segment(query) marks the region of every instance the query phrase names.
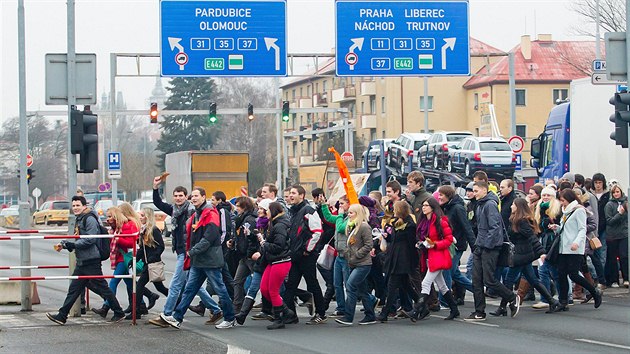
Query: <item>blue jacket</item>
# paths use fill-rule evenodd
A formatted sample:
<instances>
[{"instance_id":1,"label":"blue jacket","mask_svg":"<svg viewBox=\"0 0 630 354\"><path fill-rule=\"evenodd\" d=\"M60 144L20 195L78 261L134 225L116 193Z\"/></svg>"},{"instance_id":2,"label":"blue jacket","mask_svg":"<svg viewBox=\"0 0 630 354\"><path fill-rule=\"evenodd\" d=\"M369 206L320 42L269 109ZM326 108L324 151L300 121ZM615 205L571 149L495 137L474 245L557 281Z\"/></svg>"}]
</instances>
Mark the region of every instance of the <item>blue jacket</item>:
<instances>
[{"instance_id":1,"label":"blue jacket","mask_svg":"<svg viewBox=\"0 0 630 354\"><path fill-rule=\"evenodd\" d=\"M74 251L76 256L77 265L80 266L88 264L101 263L100 257L100 253L97 247L97 239L90 239L80 238L75 241L62 241L61 243L63 247L69 251ZM98 222L99 218L95 211L91 210L85 210L87 211L77 216L76 219L75 234L82 235L97 235L99 232Z\"/></svg>"},{"instance_id":2,"label":"blue jacket","mask_svg":"<svg viewBox=\"0 0 630 354\"><path fill-rule=\"evenodd\" d=\"M498 197L493 193L488 193L485 197L479 200L475 214L477 219L478 232L475 244L476 247L480 247L488 249L494 249L501 246L505 238L505 230L500 212L498 208Z\"/></svg>"}]
</instances>

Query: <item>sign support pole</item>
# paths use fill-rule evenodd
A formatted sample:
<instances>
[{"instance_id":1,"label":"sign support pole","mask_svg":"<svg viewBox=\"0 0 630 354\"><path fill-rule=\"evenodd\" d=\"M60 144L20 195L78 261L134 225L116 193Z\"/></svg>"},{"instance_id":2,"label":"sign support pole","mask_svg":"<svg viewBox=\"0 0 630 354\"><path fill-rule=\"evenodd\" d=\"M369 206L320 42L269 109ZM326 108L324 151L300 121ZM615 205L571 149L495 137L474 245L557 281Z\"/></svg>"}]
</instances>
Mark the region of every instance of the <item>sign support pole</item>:
<instances>
[{"instance_id":1,"label":"sign support pole","mask_svg":"<svg viewBox=\"0 0 630 354\"><path fill-rule=\"evenodd\" d=\"M630 24L626 21L626 61L627 73L630 73ZM630 14L630 0L626 0L626 19ZM630 262L628 262L628 269L626 270L630 275ZM628 216L628 220L630 223L630 213L627 212ZM630 253L630 242L628 242L628 250ZM630 186L628 186L627 193L630 193ZM630 161L630 149L628 149L629 159ZM630 234L630 228L629 230L629 236ZM630 174L630 169L629 172ZM630 194L625 194L628 195ZM630 293L630 288L629 291Z\"/></svg>"}]
</instances>

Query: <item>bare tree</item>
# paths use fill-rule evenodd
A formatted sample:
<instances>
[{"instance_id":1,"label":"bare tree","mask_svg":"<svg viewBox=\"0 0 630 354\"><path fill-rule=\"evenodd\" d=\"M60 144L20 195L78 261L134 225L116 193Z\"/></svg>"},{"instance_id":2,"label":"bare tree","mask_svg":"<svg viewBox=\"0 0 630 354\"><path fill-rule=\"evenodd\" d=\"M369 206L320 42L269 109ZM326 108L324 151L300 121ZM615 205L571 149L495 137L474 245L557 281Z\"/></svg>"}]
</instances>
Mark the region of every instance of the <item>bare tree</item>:
<instances>
[{"instance_id":1,"label":"bare tree","mask_svg":"<svg viewBox=\"0 0 630 354\"><path fill-rule=\"evenodd\" d=\"M603 32L625 32L626 28L625 0L599 0L600 6L600 26ZM578 0L569 5L571 10L578 14L581 18L580 23L573 26L572 31L575 35L595 37L595 27L597 15L597 0Z\"/></svg>"}]
</instances>

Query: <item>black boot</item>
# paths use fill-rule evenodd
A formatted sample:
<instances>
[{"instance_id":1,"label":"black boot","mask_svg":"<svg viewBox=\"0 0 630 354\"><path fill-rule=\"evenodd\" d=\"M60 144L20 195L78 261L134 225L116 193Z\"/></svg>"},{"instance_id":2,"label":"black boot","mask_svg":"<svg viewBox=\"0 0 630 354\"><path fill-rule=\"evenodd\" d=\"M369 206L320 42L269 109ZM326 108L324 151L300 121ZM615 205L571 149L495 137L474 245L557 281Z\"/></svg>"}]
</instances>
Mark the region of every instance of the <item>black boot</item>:
<instances>
[{"instance_id":1,"label":"black boot","mask_svg":"<svg viewBox=\"0 0 630 354\"><path fill-rule=\"evenodd\" d=\"M251 310L254 304L254 299L250 297L246 296L241 307L240 311L235 317L236 320L239 325L243 325L245 321L247 316Z\"/></svg>"},{"instance_id":2,"label":"black boot","mask_svg":"<svg viewBox=\"0 0 630 354\"><path fill-rule=\"evenodd\" d=\"M272 324L267 326L267 330L272 330L285 328L285 326L284 322L282 318L282 313L283 307L281 306L274 306L273 309L273 314L274 320Z\"/></svg>"},{"instance_id":3,"label":"black boot","mask_svg":"<svg viewBox=\"0 0 630 354\"><path fill-rule=\"evenodd\" d=\"M555 300L545 286L539 282L536 284L534 284L534 288L539 292L544 299L546 299L548 304L549 304L549 309L545 312L547 313L551 313L555 312L555 309L561 304L556 300Z\"/></svg>"},{"instance_id":4,"label":"black boot","mask_svg":"<svg viewBox=\"0 0 630 354\"><path fill-rule=\"evenodd\" d=\"M110 308L108 305L103 305L100 309L94 308L90 309L93 310L91 311L97 314L103 318L106 318L108 312Z\"/></svg>"},{"instance_id":5,"label":"black boot","mask_svg":"<svg viewBox=\"0 0 630 354\"><path fill-rule=\"evenodd\" d=\"M490 314L490 315L499 317L500 316L507 316L507 301L502 299L500 304L498 308L493 312L488 313Z\"/></svg>"},{"instance_id":6,"label":"black boot","mask_svg":"<svg viewBox=\"0 0 630 354\"><path fill-rule=\"evenodd\" d=\"M427 301L428 295L426 294L420 294L419 300L414 304L414 309L410 317L410 318L414 323L415 321L424 319L429 316L430 313L428 307Z\"/></svg>"},{"instance_id":7,"label":"black boot","mask_svg":"<svg viewBox=\"0 0 630 354\"><path fill-rule=\"evenodd\" d=\"M299 322L299 320L295 312L290 309L289 309L287 305L283 303L282 308L282 319L285 324L294 324Z\"/></svg>"},{"instance_id":8,"label":"black boot","mask_svg":"<svg viewBox=\"0 0 630 354\"><path fill-rule=\"evenodd\" d=\"M195 306L193 305L189 306L189 310L203 317L205 314L205 310L206 310L205 306L201 303L199 303L199 304Z\"/></svg>"},{"instance_id":9,"label":"black boot","mask_svg":"<svg viewBox=\"0 0 630 354\"><path fill-rule=\"evenodd\" d=\"M444 319L447 320L452 320L455 318L460 316L460 313L458 309L457 304L453 296L451 291L449 291L444 294L443 295L444 300L446 301L450 309L450 314Z\"/></svg>"}]
</instances>

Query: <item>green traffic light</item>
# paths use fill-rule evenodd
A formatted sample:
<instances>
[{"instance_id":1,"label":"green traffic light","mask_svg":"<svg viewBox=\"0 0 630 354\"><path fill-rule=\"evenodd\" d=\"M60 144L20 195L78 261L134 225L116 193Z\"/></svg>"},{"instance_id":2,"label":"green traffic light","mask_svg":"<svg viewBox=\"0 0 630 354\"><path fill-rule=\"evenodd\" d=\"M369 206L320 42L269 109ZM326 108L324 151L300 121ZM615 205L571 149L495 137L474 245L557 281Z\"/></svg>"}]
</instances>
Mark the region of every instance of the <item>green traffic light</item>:
<instances>
[{"instance_id":1,"label":"green traffic light","mask_svg":"<svg viewBox=\"0 0 630 354\"><path fill-rule=\"evenodd\" d=\"M289 120L289 116L287 115L283 115L282 117L282 121L284 122L288 122Z\"/></svg>"},{"instance_id":2,"label":"green traffic light","mask_svg":"<svg viewBox=\"0 0 630 354\"><path fill-rule=\"evenodd\" d=\"M210 124L215 124L217 120L217 117L215 116L210 116L209 119Z\"/></svg>"}]
</instances>

